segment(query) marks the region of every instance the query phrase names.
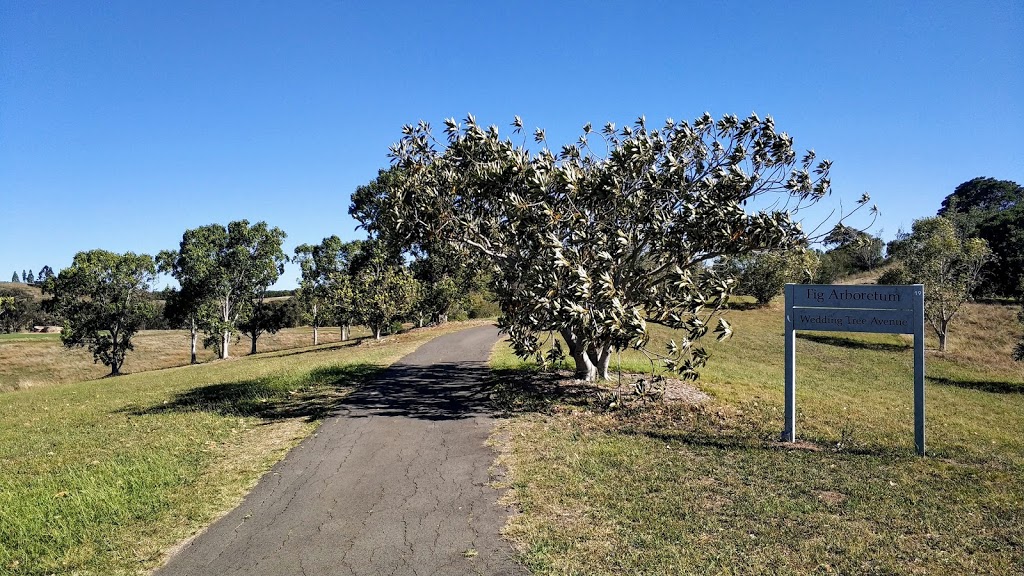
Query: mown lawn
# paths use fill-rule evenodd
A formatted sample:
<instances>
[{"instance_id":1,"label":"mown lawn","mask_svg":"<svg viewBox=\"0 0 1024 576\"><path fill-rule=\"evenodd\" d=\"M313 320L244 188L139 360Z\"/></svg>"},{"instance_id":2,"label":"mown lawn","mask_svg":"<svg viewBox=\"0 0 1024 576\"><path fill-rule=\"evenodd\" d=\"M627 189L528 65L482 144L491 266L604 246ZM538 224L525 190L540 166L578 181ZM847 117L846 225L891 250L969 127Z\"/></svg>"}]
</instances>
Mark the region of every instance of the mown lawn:
<instances>
[{"instance_id":1,"label":"mown lawn","mask_svg":"<svg viewBox=\"0 0 1024 576\"><path fill-rule=\"evenodd\" d=\"M478 323L454 323L392 337L379 344L370 340L332 344L97 380L0 394L0 575L87 574L136 574L158 565L169 548L235 505L260 476L340 402L351 388L435 336Z\"/></svg>"},{"instance_id":2,"label":"mown lawn","mask_svg":"<svg viewBox=\"0 0 1024 576\"><path fill-rule=\"evenodd\" d=\"M783 334L781 306L767 309L728 312L737 334L731 340L707 346L714 355L698 386L712 398L700 406L674 405L608 410L593 400L537 394L531 374L515 371L518 363L501 344L491 361L504 385L531 399L502 426L512 500L520 510L507 527L507 535L517 543L528 566L542 574L1022 574L1024 566L1024 367L1008 358L1019 329L1011 307L972 305L954 329L949 354L929 350L927 361L928 458L914 456L911 343L900 335L806 334L798 339L798 449L777 442L782 428ZM645 364L631 354L623 354L623 365L633 370ZM671 333L659 328L657 338L665 340Z\"/></svg>"}]
</instances>

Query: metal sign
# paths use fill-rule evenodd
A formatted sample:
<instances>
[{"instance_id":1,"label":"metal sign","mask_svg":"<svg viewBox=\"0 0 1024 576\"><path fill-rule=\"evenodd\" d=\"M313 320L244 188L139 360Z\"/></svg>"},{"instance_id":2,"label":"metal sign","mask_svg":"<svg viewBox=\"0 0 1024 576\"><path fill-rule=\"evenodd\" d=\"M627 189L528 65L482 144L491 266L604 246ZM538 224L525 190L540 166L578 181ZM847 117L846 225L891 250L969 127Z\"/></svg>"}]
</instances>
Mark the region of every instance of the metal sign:
<instances>
[{"instance_id":1,"label":"metal sign","mask_svg":"<svg viewBox=\"0 0 1024 576\"><path fill-rule=\"evenodd\" d=\"M915 443L918 455L925 455L924 354L924 285L881 286L877 285L826 285L786 284L785 289L785 427L782 438L787 442L796 442L796 377L795 334L797 330L914 334L914 389Z\"/></svg>"}]
</instances>

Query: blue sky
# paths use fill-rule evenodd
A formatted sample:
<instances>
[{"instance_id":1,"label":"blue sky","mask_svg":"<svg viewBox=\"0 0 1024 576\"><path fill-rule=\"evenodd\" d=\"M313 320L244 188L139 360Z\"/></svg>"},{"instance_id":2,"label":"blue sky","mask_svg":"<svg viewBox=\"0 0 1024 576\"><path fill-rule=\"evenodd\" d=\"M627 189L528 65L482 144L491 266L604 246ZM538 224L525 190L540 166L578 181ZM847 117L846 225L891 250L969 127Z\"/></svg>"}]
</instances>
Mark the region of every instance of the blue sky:
<instances>
[{"instance_id":1,"label":"blue sky","mask_svg":"<svg viewBox=\"0 0 1024 576\"><path fill-rule=\"evenodd\" d=\"M834 160L832 205L870 193L883 215L872 228L888 238L917 218L933 214L956 185L979 175L1024 182L1024 3L1018 1L956 2L565 2L377 2L50 2L3 0L0 13L0 281L16 270L67 266L76 251L95 248L151 253L176 246L186 228L241 219L264 220L287 231L286 251L335 233L346 239L363 237L347 214L350 193L387 165L387 150L405 123L474 113L481 122L506 127L516 113L531 127L544 127L553 145L574 140L582 124L627 123L644 113L649 121L695 118L704 112L769 115L803 147ZM292 265L277 287L294 287L299 272Z\"/></svg>"}]
</instances>

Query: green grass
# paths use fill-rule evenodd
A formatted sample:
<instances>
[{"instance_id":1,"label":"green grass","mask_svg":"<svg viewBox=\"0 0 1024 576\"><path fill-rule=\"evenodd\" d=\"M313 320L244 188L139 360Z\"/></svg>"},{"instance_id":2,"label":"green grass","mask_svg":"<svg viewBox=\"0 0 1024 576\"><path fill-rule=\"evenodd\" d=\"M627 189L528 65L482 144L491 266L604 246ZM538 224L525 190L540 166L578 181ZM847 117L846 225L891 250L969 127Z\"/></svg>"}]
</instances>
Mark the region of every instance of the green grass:
<instances>
[{"instance_id":1,"label":"green grass","mask_svg":"<svg viewBox=\"0 0 1024 576\"><path fill-rule=\"evenodd\" d=\"M372 341L340 343L98 380L0 394L0 575L88 574L136 574L160 564L167 549L233 507L262 474L339 403L353 386L440 333L464 328L465 324L452 323L439 328L413 331L378 343Z\"/></svg>"},{"instance_id":2,"label":"green grass","mask_svg":"<svg viewBox=\"0 0 1024 576\"><path fill-rule=\"evenodd\" d=\"M909 341L894 335L813 334L798 339L798 450L777 442L782 426L782 321L780 308L729 312L736 334L730 341L707 345L713 356L698 386L713 398L702 406L662 406L606 412L587 400L544 397L544 402L520 403L532 409L510 418L503 426L512 500L521 511L506 528L531 568L541 574L854 574L1024 574L1024 367L1009 360L1010 345L1019 334L1010 308L976 305L954 329L953 351L944 355L930 349L927 361L928 458L913 456L912 355ZM531 388L529 373L509 372L517 365L506 348L497 347L492 362L507 385L518 386L526 396ZM984 330L989 322L1009 329L997 335ZM625 366L641 365L632 354L623 354ZM655 340L667 339L669 331L658 328Z\"/></svg>"}]
</instances>

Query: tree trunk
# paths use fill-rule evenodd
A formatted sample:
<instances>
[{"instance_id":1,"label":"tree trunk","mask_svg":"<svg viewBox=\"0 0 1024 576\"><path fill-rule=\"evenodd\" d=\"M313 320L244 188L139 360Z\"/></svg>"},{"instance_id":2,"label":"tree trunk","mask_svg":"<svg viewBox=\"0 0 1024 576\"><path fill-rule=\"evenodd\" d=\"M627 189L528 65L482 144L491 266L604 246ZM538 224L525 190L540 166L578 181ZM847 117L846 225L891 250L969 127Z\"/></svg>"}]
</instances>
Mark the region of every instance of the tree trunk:
<instances>
[{"instance_id":1,"label":"tree trunk","mask_svg":"<svg viewBox=\"0 0 1024 576\"><path fill-rule=\"evenodd\" d=\"M382 328L379 326L374 326L373 328L373 332L376 340L381 340L382 334Z\"/></svg>"},{"instance_id":2,"label":"tree trunk","mask_svg":"<svg viewBox=\"0 0 1024 576\"><path fill-rule=\"evenodd\" d=\"M229 348L230 332L225 330L222 335L221 351L220 358L223 359L227 359L229 356Z\"/></svg>"},{"instance_id":3,"label":"tree trunk","mask_svg":"<svg viewBox=\"0 0 1024 576\"><path fill-rule=\"evenodd\" d=\"M576 340L570 332L562 329L561 334L567 345L576 367L574 378L590 381L594 381L597 376L597 368L591 360L586 349L578 344Z\"/></svg>"},{"instance_id":4,"label":"tree trunk","mask_svg":"<svg viewBox=\"0 0 1024 576\"><path fill-rule=\"evenodd\" d=\"M445 314L441 314L440 313L438 322L439 324L443 324L448 322L448 315L446 312Z\"/></svg>"},{"instance_id":5,"label":"tree trunk","mask_svg":"<svg viewBox=\"0 0 1024 576\"><path fill-rule=\"evenodd\" d=\"M609 367L612 349L611 344L605 344L600 352L596 366L599 378L606 380L610 380L609 373Z\"/></svg>"},{"instance_id":6,"label":"tree trunk","mask_svg":"<svg viewBox=\"0 0 1024 576\"><path fill-rule=\"evenodd\" d=\"M938 331L939 345L939 352L945 352L947 347L948 326L948 322L941 322L941 330Z\"/></svg>"},{"instance_id":7,"label":"tree trunk","mask_svg":"<svg viewBox=\"0 0 1024 576\"><path fill-rule=\"evenodd\" d=\"M341 342L348 341L350 336L350 328L347 324L343 324L340 328L341 334Z\"/></svg>"},{"instance_id":8,"label":"tree trunk","mask_svg":"<svg viewBox=\"0 0 1024 576\"><path fill-rule=\"evenodd\" d=\"M313 328L313 344L314 346L318 345L318 329L316 325L314 325Z\"/></svg>"},{"instance_id":9,"label":"tree trunk","mask_svg":"<svg viewBox=\"0 0 1024 576\"><path fill-rule=\"evenodd\" d=\"M190 357L191 355L190 364L197 364L197 331L195 326L193 322L193 324L190 336L191 341L190 346Z\"/></svg>"},{"instance_id":10,"label":"tree trunk","mask_svg":"<svg viewBox=\"0 0 1024 576\"><path fill-rule=\"evenodd\" d=\"M256 354L257 352L257 336L254 332L251 336L251 350L250 354Z\"/></svg>"}]
</instances>

